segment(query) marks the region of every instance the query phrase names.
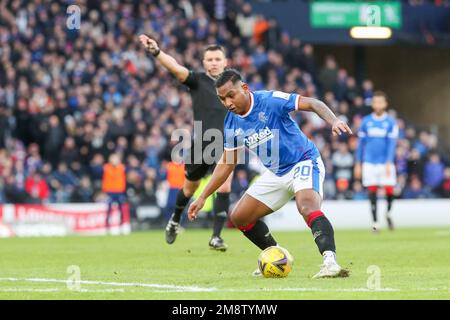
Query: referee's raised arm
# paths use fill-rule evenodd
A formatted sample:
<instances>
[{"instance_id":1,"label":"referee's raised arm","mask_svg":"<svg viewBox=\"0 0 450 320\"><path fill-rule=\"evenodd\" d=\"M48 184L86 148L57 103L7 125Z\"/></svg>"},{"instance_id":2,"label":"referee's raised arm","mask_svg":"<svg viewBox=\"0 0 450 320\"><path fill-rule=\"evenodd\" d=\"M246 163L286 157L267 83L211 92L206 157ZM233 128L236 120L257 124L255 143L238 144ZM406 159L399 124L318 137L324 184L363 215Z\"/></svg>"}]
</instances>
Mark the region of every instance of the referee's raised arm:
<instances>
[{"instance_id":1,"label":"referee's raised arm","mask_svg":"<svg viewBox=\"0 0 450 320\"><path fill-rule=\"evenodd\" d=\"M185 67L181 65L171 56L163 52L159 47L155 40L143 34L139 36L141 44L153 55L153 57L157 60L170 72L181 82L185 82L185 81L189 75L189 70Z\"/></svg>"}]
</instances>

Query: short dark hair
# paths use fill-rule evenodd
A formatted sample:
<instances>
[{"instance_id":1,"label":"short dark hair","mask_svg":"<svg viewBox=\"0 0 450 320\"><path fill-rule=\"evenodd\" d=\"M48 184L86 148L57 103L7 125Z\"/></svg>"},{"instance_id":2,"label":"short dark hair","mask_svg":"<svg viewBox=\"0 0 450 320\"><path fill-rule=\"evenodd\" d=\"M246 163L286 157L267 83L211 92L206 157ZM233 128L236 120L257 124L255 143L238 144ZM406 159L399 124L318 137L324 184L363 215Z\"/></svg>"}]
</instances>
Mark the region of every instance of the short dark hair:
<instances>
[{"instance_id":1,"label":"short dark hair","mask_svg":"<svg viewBox=\"0 0 450 320\"><path fill-rule=\"evenodd\" d=\"M205 53L208 51L221 51L226 57L226 52L223 46L216 44L209 44L211 45L207 45L203 50L202 57L202 59L204 59Z\"/></svg>"},{"instance_id":2,"label":"short dark hair","mask_svg":"<svg viewBox=\"0 0 450 320\"><path fill-rule=\"evenodd\" d=\"M377 90L379 91L375 91L373 95L373 97L384 97L386 101L388 100L387 95L384 91L383 91Z\"/></svg>"},{"instance_id":3,"label":"short dark hair","mask_svg":"<svg viewBox=\"0 0 450 320\"><path fill-rule=\"evenodd\" d=\"M218 88L222 86L229 81L230 81L234 84L238 81L242 81L242 77L240 73L236 70L231 68L227 69L219 75L215 82L215 87Z\"/></svg>"}]
</instances>

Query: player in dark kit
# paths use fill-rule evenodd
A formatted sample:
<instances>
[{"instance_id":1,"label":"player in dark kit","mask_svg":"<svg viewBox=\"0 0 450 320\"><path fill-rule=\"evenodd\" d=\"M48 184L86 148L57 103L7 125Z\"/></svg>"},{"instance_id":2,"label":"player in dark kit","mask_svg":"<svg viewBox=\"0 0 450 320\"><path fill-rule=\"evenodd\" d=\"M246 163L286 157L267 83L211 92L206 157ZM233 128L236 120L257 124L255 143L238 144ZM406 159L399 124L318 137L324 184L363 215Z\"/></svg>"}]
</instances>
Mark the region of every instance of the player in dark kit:
<instances>
[{"instance_id":1,"label":"player in dark kit","mask_svg":"<svg viewBox=\"0 0 450 320\"><path fill-rule=\"evenodd\" d=\"M194 72L181 65L171 56L162 51L155 40L145 35L140 35L139 40L153 56L158 61L182 83L188 87L192 98L194 121L200 121L202 126L201 136L209 129L219 129L223 134L223 125L226 112L216 94L214 83L216 78L223 72L226 65L226 58L224 49L218 45L210 45L204 49L203 58L203 66L206 72ZM175 210L166 227L166 242L172 244L176 239L180 226L181 214L200 184L200 180L213 170L215 162L205 161L202 156L207 144L202 141L202 137L196 135L186 158L185 173L186 179L182 188L177 195ZM214 219L213 234L209 243L210 248L221 251L226 251L227 247L220 235L227 218L229 203L229 194L231 190L232 173L230 175L219 189L214 200ZM222 154L214 155L219 158ZM201 148L197 147L200 143Z\"/></svg>"}]
</instances>

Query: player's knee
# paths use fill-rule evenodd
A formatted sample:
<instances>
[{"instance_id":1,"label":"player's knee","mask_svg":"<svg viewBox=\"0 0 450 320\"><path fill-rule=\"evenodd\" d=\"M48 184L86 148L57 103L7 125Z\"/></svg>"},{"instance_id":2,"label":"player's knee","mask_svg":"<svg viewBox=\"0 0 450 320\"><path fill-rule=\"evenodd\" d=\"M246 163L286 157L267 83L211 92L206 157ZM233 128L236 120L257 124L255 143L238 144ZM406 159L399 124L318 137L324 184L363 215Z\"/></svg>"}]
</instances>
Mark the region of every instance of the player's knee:
<instances>
[{"instance_id":1,"label":"player's knee","mask_svg":"<svg viewBox=\"0 0 450 320\"><path fill-rule=\"evenodd\" d=\"M230 215L230 219L233 224L234 225L239 228L239 227L243 227L249 224L248 219L238 212L233 210Z\"/></svg>"},{"instance_id":2,"label":"player's knee","mask_svg":"<svg viewBox=\"0 0 450 320\"><path fill-rule=\"evenodd\" d=\"M183 187L183 192L185 196L189 198L193 196L193 195L197 189L199 185L200 184L192 183L188 183L190 184L185 184Z\"/></svg>"},{"instance_id":3,"label":"player's knee","mask_svg":"<svg viewBox=\"0 0 450 320\"><path fill-rule=\"evenodd\" d=\"M195 192L195 190L188 188L183 188L183 192L185 196L185 197L189 198L192 197Z\"/></svg>"},{"instance_id":4,"label":"player's knee","mask_svg":"<svg viewBox=\"0 0 450 320\"><path fill-rule=\"evenodd\" d=\"M315 199L309 198L307 199L303 199L299 205L297 206L300 213L303 217L307 217L312 212L320 210L320 206Z\"/></svg>"},{"instance_id":5,"label":"player's knee","mask_svg":"<svg viewBox=\"0 0 450 320\"><path fill-rule=\"evenodd\" d=\"M226 184L224 184L220 187L219 188L217 191L220 193L230 193L231 191L231 185L229 185L225 183Z\"/></svg>"}]
</instances>

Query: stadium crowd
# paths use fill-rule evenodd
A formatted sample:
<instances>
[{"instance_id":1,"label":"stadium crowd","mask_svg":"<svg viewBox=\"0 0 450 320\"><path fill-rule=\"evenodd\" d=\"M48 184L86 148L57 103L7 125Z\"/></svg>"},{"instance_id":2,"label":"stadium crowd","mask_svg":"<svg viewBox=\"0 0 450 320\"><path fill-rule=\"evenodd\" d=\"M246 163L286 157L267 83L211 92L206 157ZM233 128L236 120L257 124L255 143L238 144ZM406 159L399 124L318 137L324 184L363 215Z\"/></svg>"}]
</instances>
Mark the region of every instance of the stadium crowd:
<instances>
[{"instance_id":1,"label":"stadium crowd","mask_svg":"<svg viewBox=\"0 0 450 320\"><path fill-rule=\"evenodd\" d=\"M112 153L119 153L126 167L127 196L131 205L163 203L160 195L167 194L167 169L171 161L167 151L173 146L170 137L175 128L192 128L191 102L187 89L162 68L157 66L140 45L137 36L142 33L156 36L162 48L182 64L194 69L201 69L201 50L206 44L219 43L225 47L229 55L229 65L243 72L252 90L273 89L321 98L340 117L348 122L356 132L362 117L371 112L370 103L376 85L368 79L359 83L330 55L321 64L315 56L313 46L289 35L278 27L277 22L254 13L250 5L240 0L223 2L203 1L81 1L75 2L81 10L81 25L79 29L68 28L66 9L73 1L36 0L32 2L17 0L0 0L0 202L47 203L104 201L106 197L101 190L102 168ZM450 162L438 153L438 138L427 130L419 130L401 118L391 108L390 113L396 116L400 132L396 155L398 178L396 197L404 198L450 197ZM313 114L303 113L294 115L304 133L319 147L326 166L325 196L329 199L367 199L360 182L353 179L354 153L357 141L356 136L332 137L324 121ZM243 193L255 174L251 166L243 165L236 170L233 191L236 195Z\"/></svg>"}]
</instances>

